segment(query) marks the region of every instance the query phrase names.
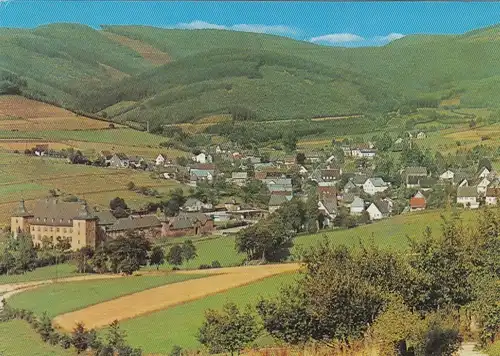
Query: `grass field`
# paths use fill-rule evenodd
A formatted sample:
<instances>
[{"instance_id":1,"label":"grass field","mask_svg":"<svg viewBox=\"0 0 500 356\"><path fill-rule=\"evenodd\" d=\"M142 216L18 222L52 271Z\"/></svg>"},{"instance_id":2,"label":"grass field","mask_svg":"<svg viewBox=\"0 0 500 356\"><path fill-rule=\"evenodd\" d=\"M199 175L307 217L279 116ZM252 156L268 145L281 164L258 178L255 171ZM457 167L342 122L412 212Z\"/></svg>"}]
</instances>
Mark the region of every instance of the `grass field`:
<instances>
[{"instance_id":1,"label":"grass field","mask_svg":"<svg viewBox=\"0 0 500 356\"><path fill-rule=\"evenodd\" d=\"M187 349L192 349L200 347L196 334L203 321L205 309L220 309L223 304L229 301L234 302L241 307L254 303L261 297L271 296L278 292L281 286L292 282L296 278L296 274L282 274L254 283L201 299L180 305L155 313L124 321L120 325L128 334L127 341L135 346L140 346L147 353L167 355L175 344Z\"/></svg>"},{"instance_id":2,"label":"grass field","mask_svg":"<svg viewBox=\"0 0 500 356\"><path fill-rule=\"evenodd\" d=\"M71 331L76 322L80 321L92 328L100 328L105 327L115 320L121 321L173 307L177 305L203 298L264 279L278 274L299 271L300 264L273 264L275 265L253 266L206 270L202 273L211 275L205 278L175 283L158 287L127 295L79 310L59 315L54 320L54 324L66 331ZM201 271L182 271L177 274L199 275Z\"/></svg>"},{"instance_id":3,"label":"grass field","mask_svg":"<svg viewBox=\"0 0 500 356\"><path fill-rule=\"evenodd\" d=\"M442 221L441 214L449 216L451 212L441 211L426 211L402 215L395 216L391 218L370 224L357 227L353 229L341 230L325 232L312 235L302 235L295 238L292 253L297 253L302 248L307 248L313 246L322 240L326 236L330 242L336 245L357 246L360 242L369 244L372 239L376 245L384 248L396 250L405 250L408 246L407 236L419 239L425 231L426 227L430 227L434 233L439 234ZM466 221L473 218L475 212L467 211L463 211L462 216Z\"/></svg>"},{"instance_id":4,"label":"grass field","mask_svg":"<svg viewBox=\"0 0 500 356\"><path fill-rule=\"evenodd\" d=\"M200 275L173 274L155 275L131 276L117 279L90 281L68 282L43 286L38 288L15 295L9 300L9 304L14 307L28 309L39 315L46 311L50 317L76 310L119 297L159 286L183 281L191 279L204 277L200 271ZM57 299L57 303L53 302Z\"/></svg>"},{"instance_id":5,"label":"grass field","mask_svg":"<svg viewBox=\"0 0 500 356\"><path fill-rule=\"evenodd\" d=\"M26 321L20 320L14 320L6 322L0 323L0 355L11 356L24 356L28 355L33 356L73 356L77 353L73 350L65 350L58 346L51 346L41 340L39 335L34 331Z\"/></svg>"},{"instance_id":6,"label":"grass field","mask_svg":"<svg viewBox=\"0 0 500 356\"><path fill-rule=\"evenodd\" d=\"M26 282L48 280L58 278L70 277L77 276L82 276L82 274L76 272L75 266L70 264L60 264L56 266L50 266L38 268L31 272L27 272L23 274L17 275L0 275L0 284L6 284Z\"/></svg>"},{"instance_id":7,"label":"grass field","mask_svg":"<svg viewBox=\"0 0 500 356\"><path fill-rule=\"evenodd\" d=\"M395 216L384 220L352 229L340 230L325 230L316 234L308 235L299 235L294 240L294 245L291 250L292 257L300 253L302 249L306 249L319 243L325 236L334 245L358 246L359 242L368 243L373 239L376 244L383 248L398 250L403 250L408 247L407 236L414 238L420 238L428 225L435 233L439 233L442 220L440 216L443 212L447 216L451 212L440 211L427 211ZM239 265L245 258L245 254L238 254L235 249L235 236L225 236L201 241L193 240L197 248L198 257L180 267L188 269L196 269L201 264L209 264L217 259L224 267ZM474 216L475 212L463 211L462 215L466 220ZM163 265L161 269L172 269L170 265ZM166 246L167 253L170 247Z\"/></svg>"}]
</instances>

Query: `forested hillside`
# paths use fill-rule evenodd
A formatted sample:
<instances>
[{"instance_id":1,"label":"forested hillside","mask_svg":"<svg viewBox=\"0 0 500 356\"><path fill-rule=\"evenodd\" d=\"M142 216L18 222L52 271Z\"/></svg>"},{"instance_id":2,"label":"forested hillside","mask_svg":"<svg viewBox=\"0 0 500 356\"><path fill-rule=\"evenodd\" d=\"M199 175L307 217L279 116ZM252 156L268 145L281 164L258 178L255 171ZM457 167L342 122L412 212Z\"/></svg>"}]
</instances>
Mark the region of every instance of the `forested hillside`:
<instances>
[{"instance_id":1,"label":"forested hillside","mask_svg":"<svg viewBox=\"0 0 500 356\"><path fill-rule=\"evenodd\" d=\"M242 118L254 121L306 118L389 111L405 106L437 106L442 99L459 98L462 107L498 107L497 94L500 90L500 63L496 56L500 50L499 27L492 27L457 36L414 35L397 40L383 47L347 48L329 47L272 35L216 30L177 30L135 26L104 26L100 31L81 25L55 24L32 29L0 29L0 93L17 93L80 111L100 115L119 122L149 122L156 124L191 122L209 115L238 111L248 113Z\"/></svg>"}]
</instances>

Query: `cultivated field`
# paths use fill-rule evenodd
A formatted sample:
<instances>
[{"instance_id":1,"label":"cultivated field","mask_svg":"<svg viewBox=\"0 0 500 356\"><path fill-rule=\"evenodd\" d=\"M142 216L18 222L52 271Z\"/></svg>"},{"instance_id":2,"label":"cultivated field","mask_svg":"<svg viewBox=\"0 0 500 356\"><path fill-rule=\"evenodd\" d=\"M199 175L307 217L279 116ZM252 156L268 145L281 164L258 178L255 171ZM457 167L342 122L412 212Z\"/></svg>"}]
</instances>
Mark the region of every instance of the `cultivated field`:
<instances>
[{"instance_id":1,"label":"cultivated field","mask_svg":"<svg viewBox=\"0 0 500 356\"><path fill-rule=\"evenodd\" d=\"M291 284L297 277L297 273L284 273L257 282L231 289L227 291L175 306L166 309L120 322L120 327L127 332L127 341L134 346L143 348L146 354L153 355L168 355L175 344L187 349L197 349L201 347L197 339L196 334L204 319L204 312L208 309L220 309L225 302L233 302L242 308L249 304L255 304L259 299L273 296L285 285ZM256 345L263 346L273 344L273 340L269 336L265 335L256 341Z\"/></svg>"},{"instance_id":2,"label":"cultivated field","mask_svg":"<svg viewBox=\"0 0 500 356\"><path fill-rule=\"evenodd\" d=\"M153 179L150 173L138 170L125 170L68 164L65 160L41 157L26 156L22 154L4 153L0 152L0 224L6 224L11 214L21 198L26 199L28 210L35 200L47 197L50 189L59 189L63 194L74 195L87 200L91 205L104 209L109 207L109 201L117 196L124 198L131 208L137 208L150 201L157 201L159 198L149 197L127 190L126 184L132 180L137 186L145 186L152 187L162 192L166 193L171 189L182 186L172 181Z\"/></svg>"},{"instance_id":3,"label":"cultivated field","mask_svg":"<svg viewBox=\"0 0 500 356\"><path fill-rule=\"evenodd\" d=\"M51 317L61 314L70 312L130 294L161 286L204 277L201 271L197 274L185 274L173 273L130 276L108 280L91 280L51 284L21 293L15 295L9 299L9 304L14 307L27 309L32 311L38 315L42 315L45 311ZM57 303L53 302L57 299Z\"/></svg>"},{"instance_id":4,"label":"cultivated field","mask_svg":"<svg viewBox=\"0 0 500 356\"><path fill-rule=\"evenodd\" d=\"M57 130L65 130L102 129L110 127L108 122L96 120L77 115L67 110L51 105L17 96L0 96L0 130L34 131Z\"/></svg>"},{"instance_id":5,"label":"cultivated field","mask_svg":"<svg viewBox=\"0 0 500 356\"><path fill-rule=\"evenodd\" d=\"M241 267L223 269L207 270L212 276L205 278L182 282L155 288L118 298L70 313L57 316L53 321L57 326L68 331L74 327L75 323L80 321L90 328L97 328L107 326L114 320L124 320L167 308L222 292L282 273L297 271L299 268L299 264L282 264L280 265L273 265ZM201 273L198 271L187 271L178 273L187 275Z\"/></svg>"}]
</instances>

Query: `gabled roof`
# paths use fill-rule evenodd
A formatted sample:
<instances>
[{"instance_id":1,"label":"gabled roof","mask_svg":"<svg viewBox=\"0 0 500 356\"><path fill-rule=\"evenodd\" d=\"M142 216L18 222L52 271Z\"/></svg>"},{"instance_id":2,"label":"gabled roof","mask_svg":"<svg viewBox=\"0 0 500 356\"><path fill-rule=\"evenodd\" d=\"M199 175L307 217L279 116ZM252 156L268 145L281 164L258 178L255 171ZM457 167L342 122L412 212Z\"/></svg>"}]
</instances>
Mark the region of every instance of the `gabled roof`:
<instances>
[{"instance_id":1,"label":"gabled roof","mask_svg":"<svg viewBox=\"0 0 500 356\"><path fill-rule=\"evenodd\" d=\"M198 221L203 225L208 221L211 220L208 216L202 213L188 213L182 212L177 216L169 219L169 223L170 229L175 230L181 229L192 228L194 224Z\"/></svg>"},{"instance_id":2,"label":"gabled roof","mask_svg":"<svg viewBox=\"0 0 500 356\"><path fill-rule=\"evenodd\" d=\"M273 195L275 194L271 195L269 202L269 206L280 206L288 201L288 200L285 195Z\"/></svg>"},{"instance_id":3,"label":"gabled roof","mask_svg":"<svg viewBox=\"0 0 500 356\"><path fill-rule=\"evenodd\" d=\"M126 154L122 153L116 153L115 156L117 157L121 160L128 160L128 156Z\"/></svg>"},{"instance_id":4,"label":"gabled roof","mask_svg":"<svg viewBox=\"0 0 500 356\"><path fill-rule=\"evenodd\" d=\"M427 169L426 167L416 166L412 166L414 167L407 167L404 171L407 176L425 176L428 174Z\"/></svg>"},{"instance_id":5,"label":"gabled roof","mask_svg":"<svg viewBox=\"0 0 500 356\"><path fill-rule=\"evenodd\" d=\"M95 215L98 219L98 224L101 225L113 225L117 220L110 211L99 211L101 212L96 212Z\"/></svg>"},{"instance_id":6,"label":"gabled roof","mask_svg":"<svg viewBox=\"0 0 500 356\"><path fill-rule=\"evenodd\" d=\"M379 200L378 200L373 203L382 214L389 214L390 212L389 204L387 201Z\"/></svg>"},{"instance_id":7,"label":"gabled roof","mask_svg":"<svg viewBox=\"0 0 500 356\"><path fill-rule=\"evenodd\" d=\"M356 185L361 185L365 183L368 178L366 175L359 175L357 174L352 178L352 182Z\"/></svg>"},{"instance_id":8,"label":"gabled roof","mask_svg":"<svg viewBox=\"0 0 500 356\"><path fill-rule=\"evenodd\" d=\"M202 177L206 177L214 174L214 171L209 170L195 169L191 169L189 173L190 173L191 176Z\"/></svg>"},{"instance_id":9,"label":"gabled roof","mask_svg":"<svg viewBox=\"0 0 500 356\"><path fill-rule=\"evenodd\" d=\"M413 208L425 208L426 206L426 202L425 198L419 197L414 197L410 199L410 206Z\"/></svg>"},{"instance_id":10,"label":"gabled roof","mask_svg":"<svg viewBox=\"0 0 500 356\"><path fill-rule=\"evenodd\" d=\"M329 199L322 199L321 202L329 214L332 214L336 212L337 210L337 200L328 198Z\"/></svg>"},{"instance_id":11,"label":"gabled roof","mask_svg":"<svg viewBox=\"0 0 500 356\"><path fill-rule=\"evenodd\" d=\"M233 172L232 175L232 179L247 179L248 177L248 173L246 172Z\"/></svg>"},{"instance_id":12,"label":"gabled roof","mask_svg":"<svg viewBox=\"0 0 500 356\"><path fill-rule=\"evenodd\" d=\"M387 184L382 178L376 177L375 178L371 178L367 179L374 185L372 186L379 187L383 187L387 186Z\"/></svg>"},{"instance_id":13,"label":"gabled roof","mask_svg":"<svg viewBox=\"0 0 500 356\"><path fill-rule=\"evenodd\" d=\"M134 217L122 218L117 220L113 225L106 229L106 231L123 231L141 229L146 229L150 228L161 227L161 222L157 216L153 215L147 215L149 216Z\"/></svg>"},{"instance_id":14,"label":"gabled roof","mask_svg":"<svg viewBox=\"0 0 500 356\"><path fill-rule=\"evenodd\" d=\"M85 202L68 202L60 201L57 199L46 199L37 201L34 206L32 215L35 220L34 224L58 226L72 226L72 220L82 220L97 219L95 212L90 209Z\"/></svg>"},{"instance_id":15,"label":"gabled roof","mask_svg":"<svg viewBox=\"0 0 500 356\"><path fill-rule=\"evenodd\" d=\"M478 197L477 186L464 186L462 187L458 187L457 192L457 197Z\"/></svg>"},{"instance_id":16,"label":"gabled roof","mask_svg":"<svg viewBox=\"0 0 500 356\"><path fill-rule=\"evenodd\" d=\"M190 198L187 199L183 206L185 206L185 207L194 205L198 204L202 204L202 202L198 199L190 197Z\"/></svg>"},{"instance_id":17,"label":"gabled roof","mask_svg":"<svg viewBox=\"0 0 500 356\"><path fill-rule=\"evenodd\" d=\"M350 203L351 208L354 207L364 208L365 205L364 200L359 197L356 196L353 200L351 204Z\"/></svg>"}]
</instances>

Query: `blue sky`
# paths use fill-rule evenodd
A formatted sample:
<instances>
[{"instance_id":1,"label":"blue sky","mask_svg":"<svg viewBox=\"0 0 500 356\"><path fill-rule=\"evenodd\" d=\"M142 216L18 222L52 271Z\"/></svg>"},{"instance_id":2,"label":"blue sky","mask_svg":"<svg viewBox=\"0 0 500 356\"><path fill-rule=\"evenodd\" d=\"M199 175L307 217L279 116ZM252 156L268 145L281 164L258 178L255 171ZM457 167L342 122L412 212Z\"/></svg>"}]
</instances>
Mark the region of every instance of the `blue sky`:
<instances>
[{"instance_id":1,"label":"blue sky","mask_svg":"<svg viewBox=\"0 0 500 356\"><path fill-rule=\"evenodd\" d=\"M500 3L492 2L295 2L204 2L96 1L86 1L64 0L60 1L26 0L0 0L0 27L32 27L55 22L70 22L86 24L96 28L102 24L135 24L174 28L215 28L276 34L327 45L354 46L381 45L405 35L420 33L447 34L456 34L495 24L500 23Z\"/></svg>"}]
</instances>

